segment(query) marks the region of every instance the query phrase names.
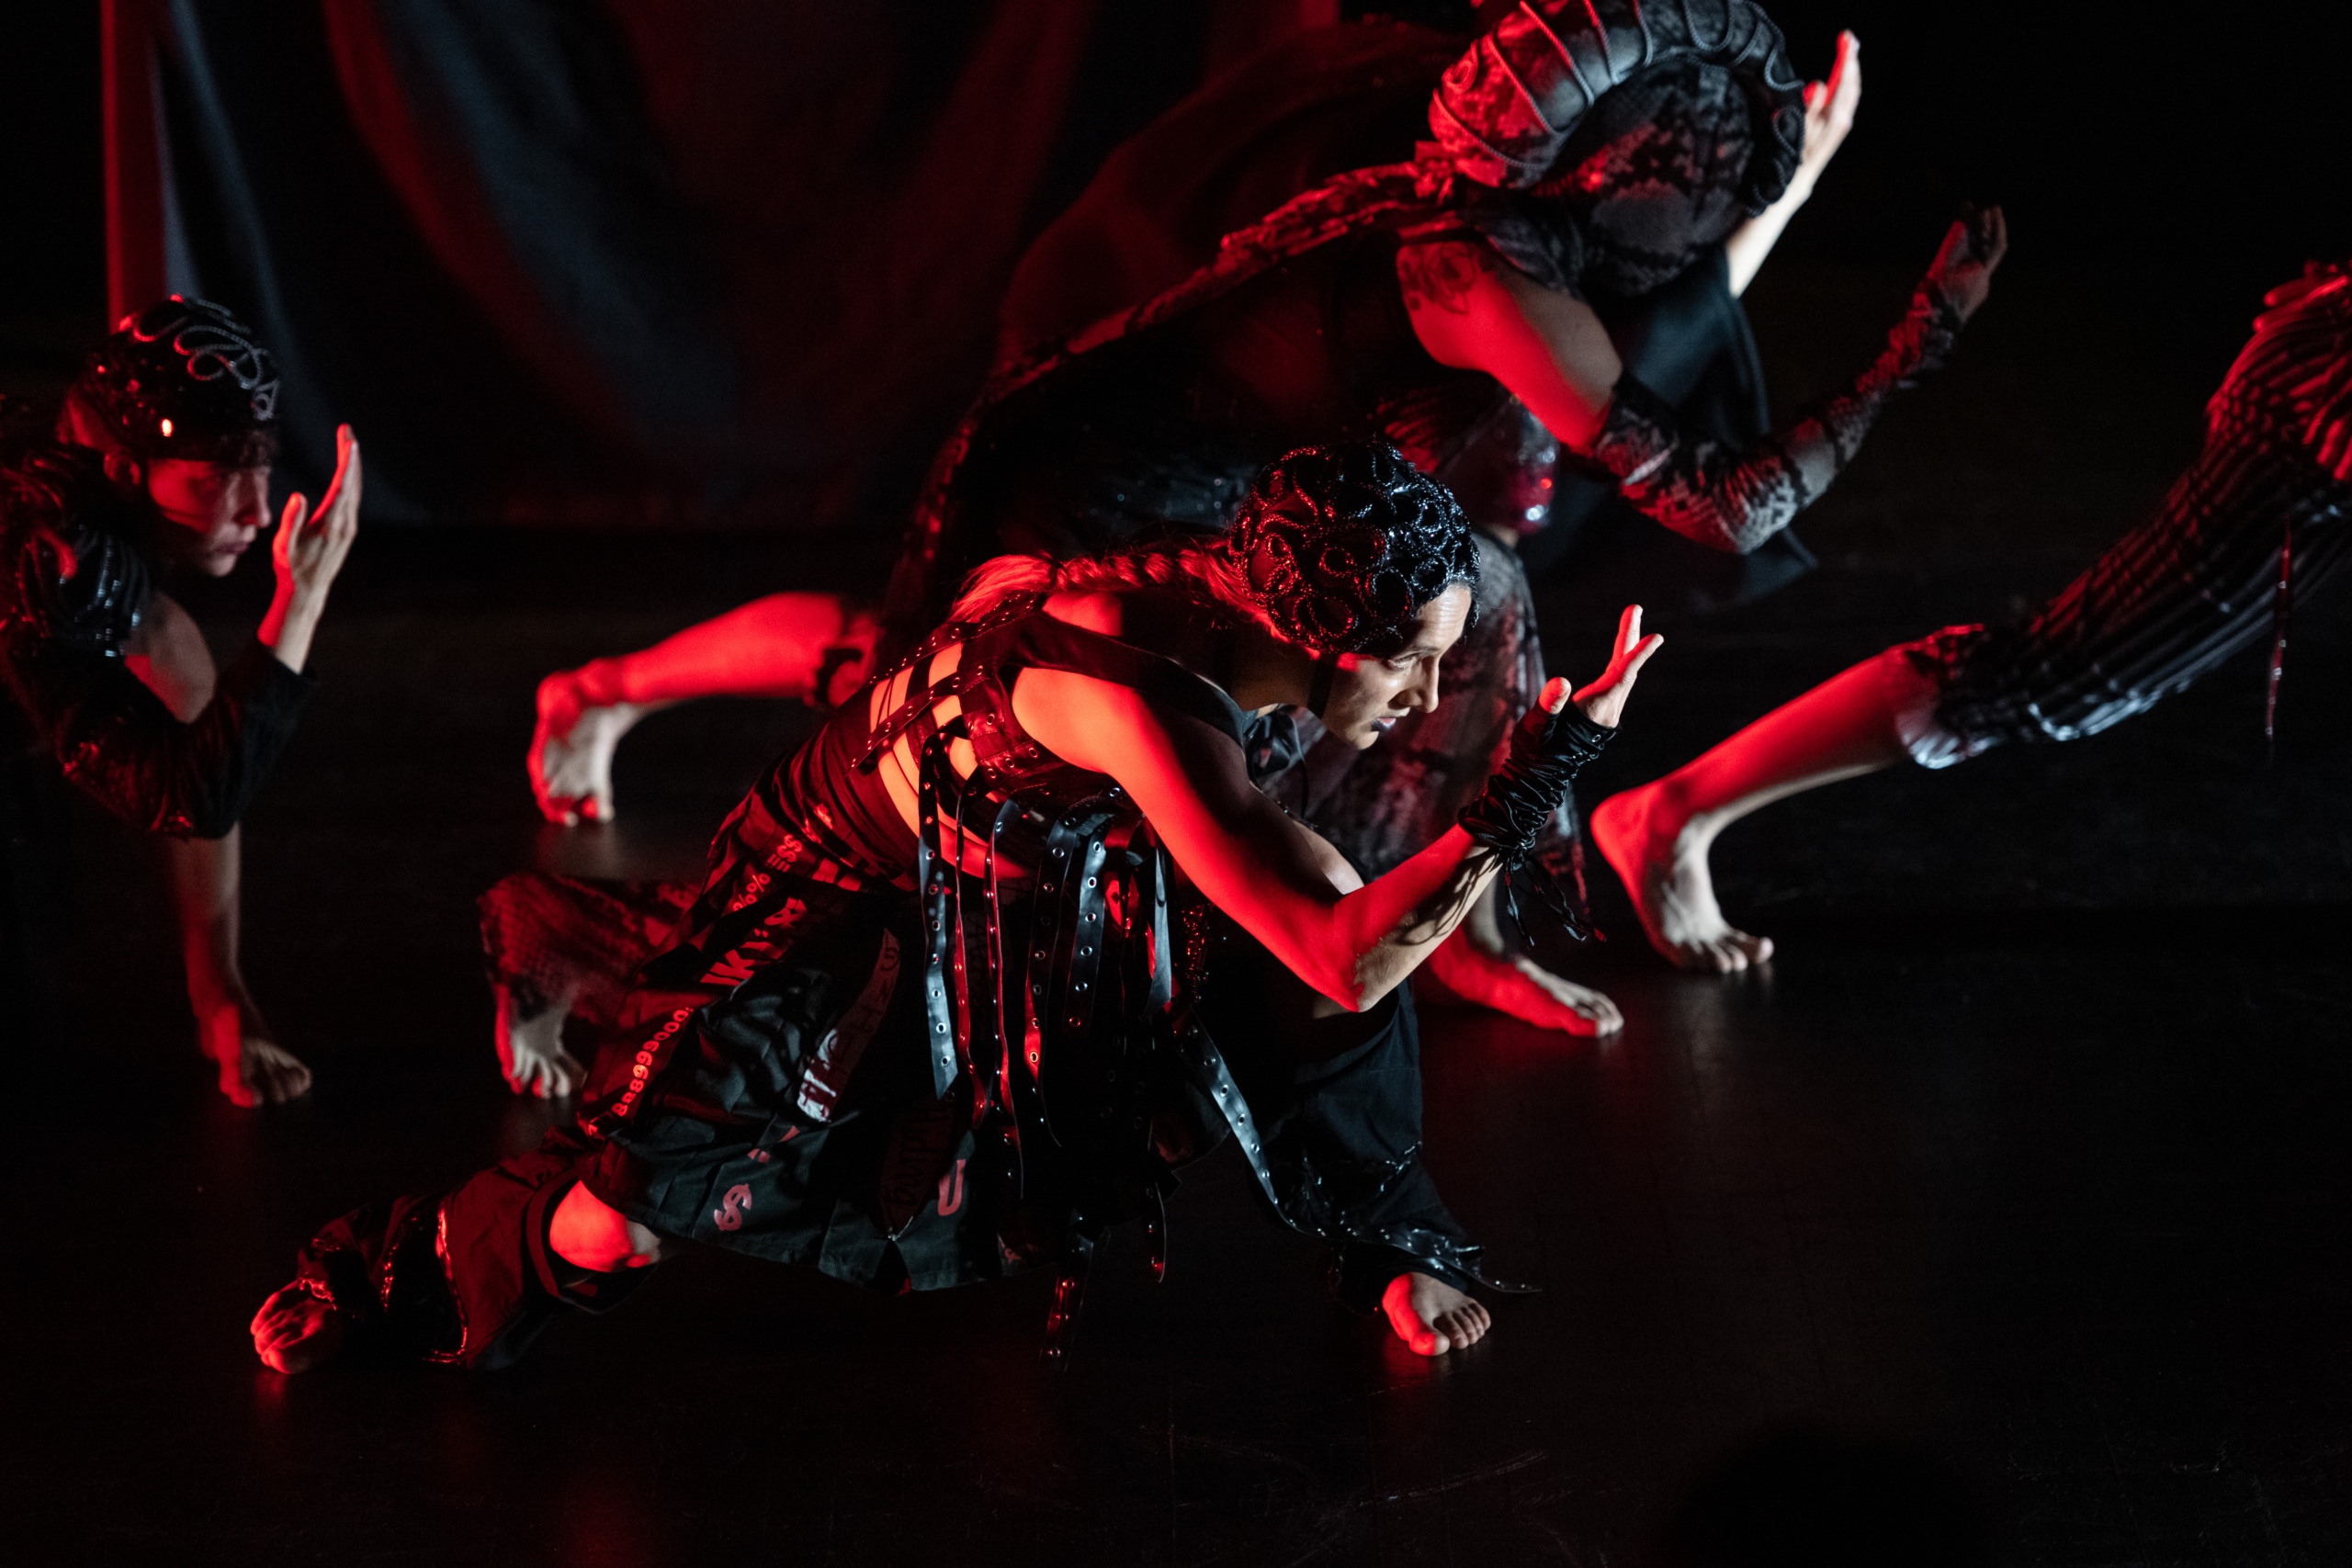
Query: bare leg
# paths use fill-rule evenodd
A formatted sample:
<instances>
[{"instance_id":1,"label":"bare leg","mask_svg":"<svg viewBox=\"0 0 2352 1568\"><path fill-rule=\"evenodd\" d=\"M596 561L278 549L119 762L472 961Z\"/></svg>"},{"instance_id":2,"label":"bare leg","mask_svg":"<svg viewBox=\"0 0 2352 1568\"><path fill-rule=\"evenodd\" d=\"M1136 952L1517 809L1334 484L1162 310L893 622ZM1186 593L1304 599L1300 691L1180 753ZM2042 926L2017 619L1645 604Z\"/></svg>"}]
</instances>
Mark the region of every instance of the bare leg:
<instances>
[{"instance_id":1,"label":"bare leg","mask_svg":"<svg viewBox=\"0 0 2352 1568\"><path fill-rule=\"evenodd\" d=\"M1467 1294L1426 1274L1412 1271L1392 1279L1384 1294L1382 1307L1395 1332L1416 1355L1435 1356L1464 1348L1482 1338L1492 1325L1487 1308Z\"/></svg>"},{"instance_id":2,"label":"bare leg","mask_svg":"<svg viewBox=\"0 0 2352 1568\"><path fill-rule=\"evenodd\" d=\"M645 650L550 674L537 690L537 722L527 761L536 796L549 821L612 820L611 760L621 739L643 716L676 702L714 695L830 699L862 682L875 631L874 622L837 595L790 592L763 598L680 632ZM860 650L856 659L827 668L828 650L848 647ZM814 690L822 676L832 691Z\"/></svg>"},{"instance_id":3,"label":"bare leg","mask_svg":"<svg viewBox=\"0 0 2352 1568\"><path fill-rule=\"evenodd\" d=\"M1768 804L1806 790L1888 767L1909 756L1898 726L1898 694L1920 682L1894 649L1857 665L1767 715L1665 778L1604 800L1590 815L1591 837L1630 892L1651 945L1679 967L1724 974L1769 960L1772 942L1730 927L1716 903L1707 860L1713 841L1725 827Z\"/></svg>"},{"instance_id":4,"label":"bare leg","mask_svg":"<svg viewBox=\"0 0 2352 1568\"><path fill-rule=\"evenodd\" d=\"M497 1055L505 1081L516 1094L532 1093L541 1098L560 1100L571 1097L585 1079L585 1066L562 1045L562 1031L575 997L566 993L529 1019L520 1018L512 992L506 986L493 984Z\"/></svg>"},{"instance_id":5,"label":"bare leg","mask_svg":"<svg viewBox=\"0 0 2352 1568\"><path fill-rule=\"evenodd\" d=\"M1623 1027L1622 1014L1607 996L1549 973L1515 947L1501 928L1491 886L1455 932L1430 954L1425 972L1435 983L1436 999L1453 999L1491 1009L1540 1028L1557 1029L1575 1036L1589 1037L1612 1033Z\"/></svg>"},{"instance_id":6,"label":"bare leg","mask_svg":"<svg viewBox=\"0 0 2352 1568\"><path fill-rule=\"evenodd\" d=\"M218 1065L220 1089L237 1105L247 1107L294 1100L311 1089L311 1074L300 1061L277 1044L243 980L238 960L242 829L233 829L224 839L157 840L178 920L190 1002L196 1018L201 1049Z\"/></svg>"}]
</instances>

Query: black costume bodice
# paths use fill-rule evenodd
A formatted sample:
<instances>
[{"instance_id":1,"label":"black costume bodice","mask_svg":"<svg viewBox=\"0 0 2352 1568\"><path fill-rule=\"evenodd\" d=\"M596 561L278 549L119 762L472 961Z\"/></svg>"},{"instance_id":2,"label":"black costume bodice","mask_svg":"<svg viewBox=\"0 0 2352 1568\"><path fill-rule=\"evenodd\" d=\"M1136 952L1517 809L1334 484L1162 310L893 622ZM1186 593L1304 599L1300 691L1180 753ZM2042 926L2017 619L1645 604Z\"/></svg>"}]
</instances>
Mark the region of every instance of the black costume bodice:
<instances>
[{"instance_id":1,"label":"black costume bodice","mask_svg":"<svg viewBox=\"0 0 2352 1568\"><path fill-rule=\"evenodd\" d=\"M257 641L220 676L212 703L193 721L183 725L125 664L122 650L147 612L153 594L152 569L120 514L127 511L93 452L40 441L13 454L1 494L15 498L0 523L0 679L15 700L12 719L53 755L66 777L118 816L151 830L178 836L219 837L234 827L290 734L313 682L289 671Z\"/></svg>"},{"instance_id":2,"label":"black costume bodice","mask_svg":"<svg viewBox=\"0 0 2352 1568\"><path fill-rule=\"evenodd\" d=\"M1423 470L1436 472L1509 398L1492 377L1438 365L1415 336L1394 270L1395 237L1375 234L1297 255L1188 314L1079 356L989 411L960 483L973 524L993 517L989 551L1042 549L1061 558L1102 552L1167 522L1207 532L1226 527L1258 468L1303 445L1369 439L1389 440Z\"/></svg>"},{"instance_id":3,"label":"black costume bodice","mask_svg":"<svg viewBox=\"0 0 2352 1568\"><path fill-rule=\"evenodd\" d=\"M790 969L795 946L809 940L797 902L847 894L891 929L921 977L922 1100L953 1110L980 1142L983 1184L1052 1219L1043 1253L1083 1255L1105 1223L1141 1212L1156 1256L1164 1232L1159 1208L1174 1178L1155 1139L1170 1111L1239 1145L1270 1203L1290 1224L1343 1246L1371 1247L1460 1283L1482 1278L1476 1251L1426 1195L1414 1139L1375 1138L1377 1156L1324 1148L1319 1116L1287 1109L1298 1083L1272 1098L1273 1122L1261 1123L1209 1029L1207 955L1238 940L1238 928L1174 881L1170 863L1138 808L1112 778L1064 762L1024 733L1011 709L1014 680L1023 668L1065 669L1133 688L1159 713L1204 722L1243 749L1245 764L1287 764L1278 735L1249 720L1219 689L1159 654L1046 616L1037 593L1019 595L984 618L946 624L760 783L717 837L711 877L671 948L645 967L651 987L758 986L761 973ZM1409 1109L1396 1124L1418 1126L1418 1077L1395 1066L1394 1050L1410 1050L1409 1004L1400 995L1363 1018L1363 1041L1329 1068L1384 1077L1365 1108ZM910 834L879 774L899 741L914 753L918 829ZM908 694L876 723L873 696L911 670ZM960 742L970 744L973 768L960 774L950 757ZM1254 986L1241 963L1227 990ZM608 1119L620 1126L630 1104L626 1094Z\"/></svg>"},{"instance_id":4,"label":"black costume bodice","mask_svg":"<svg viewBox=\"0 0 2352 1568\"><path fill-rule=\"evenodd\" d=\"M950 623L854 698L755 791L781 818L806 826L807 836L862 877L913 886L920 849L876 772L884 751L902 738L921 760L937 737L970 742L976 764L971 774L946 784L968 816L984 802L992 808L1019 805L995 831L997 846L1013 866L1038 864L1040 826L1048 816L1088 799L1120 794L1113 780L1061 761L1027 736L1012 711L1012 689L1020 670L1034 667L1074 671L1134 688L1159 710L1199 720L1242 745L1270 738L1219 689L1161 655L1046 615L1040 594L1021 595L979 622ZM899 705L876 724L869 717L874 691L910 668L918 672ZM961 709L958 717L942 724L933 711L952 697ZM940 653L957 649L953 669L931 670Z\"/></svg>"}]
</instances>

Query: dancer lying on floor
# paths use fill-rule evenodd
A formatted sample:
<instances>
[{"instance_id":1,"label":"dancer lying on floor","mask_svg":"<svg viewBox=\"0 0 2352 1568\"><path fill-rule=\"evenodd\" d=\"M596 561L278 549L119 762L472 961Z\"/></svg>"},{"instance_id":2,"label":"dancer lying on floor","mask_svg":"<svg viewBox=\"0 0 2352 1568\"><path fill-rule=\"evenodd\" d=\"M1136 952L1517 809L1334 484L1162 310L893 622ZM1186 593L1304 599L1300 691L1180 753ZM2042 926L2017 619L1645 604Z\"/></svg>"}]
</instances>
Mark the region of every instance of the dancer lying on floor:
<instances>
[{"instance_id":1,"label":"dancer lying on floor","mask_svg":"<svg viewBox=\"0 0 2352 1568\"><path fill-rule=\"evenodd\" d=\"M1844 37L1832 82L1802 89L1770 17L1747 0L1719 9L1555 0L1518 8L1476 42L1387 24L1329 28L1295 39L1214 84L1129 143L1023 261L1004 310L1005 353L989 387L944 452L891 591L884 657L935 624L967 571L999 552L1099 555L1170 522L1208 534L1227 525L1257 467L1299 444L1377 434L1464 496L1483 558L1479 624L1453 660L1442 711L1407 718L1370 753L1305 727L1306 760L1271 787L1369 875L1400 865L1449 826L1544 677L1532 595L1510 542L1542 512L1560 448L1711 563L1764 551L1848 461L1894 390L1938 366L1984 292L2002 244L1997 213L1951 235L1883 355L1842 392L1785 431L1768 435L1753 345L1736 299L1845 135L1860 85L1856 43ZM559 819L609 816L611 745L650 704L718 692L768 694L812 690L812 651L861 646L854 616L796 596L762 601L646 652L551 677L542 687L533 773L543 807ZM1623 1022L1608 998L1544 970L1507 938L1489 899L1430 962L1430 976L1453 994L1545 1027L1594 1035ZM1574 812L1565 810L1544 846L1556 864L1577 864ZM1718 380L1747 387L1738 416L1714 417Z\"/></svg>"},{"instance_id":2,"label":"dancer lying on floor","mask_svg":"<svg viewBox=\"0 0 2352 1568\"><path fill-rule=\"evenodd\" d=\"M1670 775L1603 802L1591 817L1594 839L1631 891L1652 945L1680 967L1730 973L1770 957L1771 941L1731 927L1715 900L1707 856L1717 834L1750 812L1791 795L1908 761L1942 769L2005 742L2061 742L2090 737L2182 690L2241 650L2272 638L2270 704L2275 707L2290 605L2335 576L2352 536L2352 264L2319 267L2269 292L2246 345L2209 403L2203 449L2153 513L2032 616L2001 629L1962 625L1884 651L1766 716Z\"/></svg>"},{"instance_id":3,"label":"dancer lying on floor","mask_svg":"<svg viewBox=\"0 0 2352 1568\"><path fill-rule=\"evenodd\" d=\"M330 589L355 536L362 485L358 448L347 426L340 432L338 471L315 515L300 494L288 497L272 547L277 590L253 646L223 674L189 615L154 583L164 571L226 577L266 526L279 383L271 355L227 310L175 296L129 318L94 350L66 396L54 439L12 440L0 477L0 671L19 716L71 781L118 816L155 835L181 932L188 993L202 1050L217 1064L220 1091L243 1107L297 1098L310 1088L310 1070L273 1039L239 968L241 817L283 747L313 683L300 676Z\"/></svg>"},{"instance_id":4,"label":"dancer lying on floor","mask_svg":"<svg viewBox=\"0 0 2352 1568\"><path fill-rule=\"evenodd\" d=\"M1417 1030L1405 981L1489 883L1524 857L1579 766L1603 745L1656 639L1629 610L1608 670L1574 700L1555 680L1458 825L1399 869L1370 884L1251 785L1242 743L1247 711L1297 704L1359 745L1436 703L1441 662L1464 632L1477 585L1468 528L1453 497L1384 446L1295 452L1261 476L1232 532L1071 563L1007 557L979 571L943 627L759 784L720 830L705 889L599 1055L586 1114L541 1146L450 1190L359 1211L322 1231L252 1325L264 1360L300 1371L354 1336L425 1359L479 1365L504 1360L556 1305L605 1306L671 1239L705 1241L883 1290L943 1288L1042 1265L1064 1270L1059 1318L1096 1236L1118 1219L1143 1214L1157 1263L1173 1168L1233 1135L1280 1218L1336 1248L1335 1286L1428 1355L1477 1340L1490 1320L1466 1290L1488 1278L1421 1167Z\"/></svg>"}]
</instances>

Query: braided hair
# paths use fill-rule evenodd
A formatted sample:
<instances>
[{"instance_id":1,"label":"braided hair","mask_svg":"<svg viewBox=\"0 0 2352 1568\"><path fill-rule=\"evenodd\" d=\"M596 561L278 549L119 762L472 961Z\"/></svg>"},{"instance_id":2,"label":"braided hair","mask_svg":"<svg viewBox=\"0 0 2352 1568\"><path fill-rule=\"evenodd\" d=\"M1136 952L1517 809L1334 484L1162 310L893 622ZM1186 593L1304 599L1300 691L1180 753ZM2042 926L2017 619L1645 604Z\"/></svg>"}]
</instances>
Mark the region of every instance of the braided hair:
<instances>
[{"instance_id":1,"label":"braided hair","mask_svg":"<svg viewBox=\"0 0 2352 1568\"><path fill-rule=\"evenodd\" d=\"M968 578L950 619L975 621L1015 593L1159 589L1202 604L1221 625L1254 625L1317 654L1392 654L1411 642L1422 606L1453 584L1477 584L1477 558L1465 514L1447 488L1416 469L1394 446L1377 442L1302 447L1261 469L1229 532L1211 538L1183 534L1097 557L1058 562L1042 555L1001 557L984 564Z\"/></svg>"}]
</instances>

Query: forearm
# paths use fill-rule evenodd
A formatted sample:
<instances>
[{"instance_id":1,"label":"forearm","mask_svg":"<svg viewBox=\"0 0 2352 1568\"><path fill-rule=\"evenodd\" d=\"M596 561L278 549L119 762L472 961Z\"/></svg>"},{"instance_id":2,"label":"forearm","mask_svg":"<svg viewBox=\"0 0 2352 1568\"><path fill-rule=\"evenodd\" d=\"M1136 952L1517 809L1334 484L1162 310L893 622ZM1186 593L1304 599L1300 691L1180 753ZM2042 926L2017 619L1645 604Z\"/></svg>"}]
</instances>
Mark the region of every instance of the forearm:
<instances>
[{"instance_id":1,"label":"forearm","mask_svg":"<svg viewBox=\"0 0 2352 1568\"><path fill-rule=\"evenodd\" d=\"M1810 171L1802 167L1783 195L1762 212L1744 221L1725 239L1724 245L1728 265L1728 287L1734 297L1739 297L1753 279L1798 209L1802 207L1811 195L1813 176Z\"/></svg>"},{"instance_id":2,"label":"forearm","mask_svg":"<svg viewBox=\"0 0 2352 1568\"><path fill-rule=\"evenodd\" d=\"M1397 870L1341 900L1366 900L1360 911L1346 911L1358 923L1351 933L1355 942L1354 1009L1361 1011L1379 1003L1443 945L1487 894L1502 863L1499 854L1476 842L1458 826Z\"/></svg>"},{"instance_id":3,"label":"forearm","mask_svg":"<svg viewBox=\"0 0 2352 1568\"><path fill-rule=\"evenodd\" d=\"M1639 512L1694 542L1729 553L1748 553L1782 529L1852 461L1871 426L1893 394L1941 366L1958 335L1959 313L1942 295L1923 286L1877 359L1846 388L1812 406L1791 424L1742 451L1684 433L1673 409L1628 375L1621 379L1608 412L1582 456L1617 479L1621 491Z\"/></svg>"},{"instance_id":4,"label":"forearm","mask_svg":"<svg viewBox=\"0 0 2352 1568\"><path fill-rule=\"evenodd\" d=\"M163 839L156 841L175 909L190 996L199 1002L240 999L244 989L239 964L239 918L241 867L241 831L234 828L220 839Z\"/></svg>"},{"instance_id":5,"label":"forearm","mask_svg":"<svg viewBox=\"0 0 2352 1568\"><path fill-rule=\"evenodd\" d=\"M281 583L255 637L288 671L300 675L305 667L312 638L323 610L323 592L306 592Z\"/></svg>"}]
</instances>

